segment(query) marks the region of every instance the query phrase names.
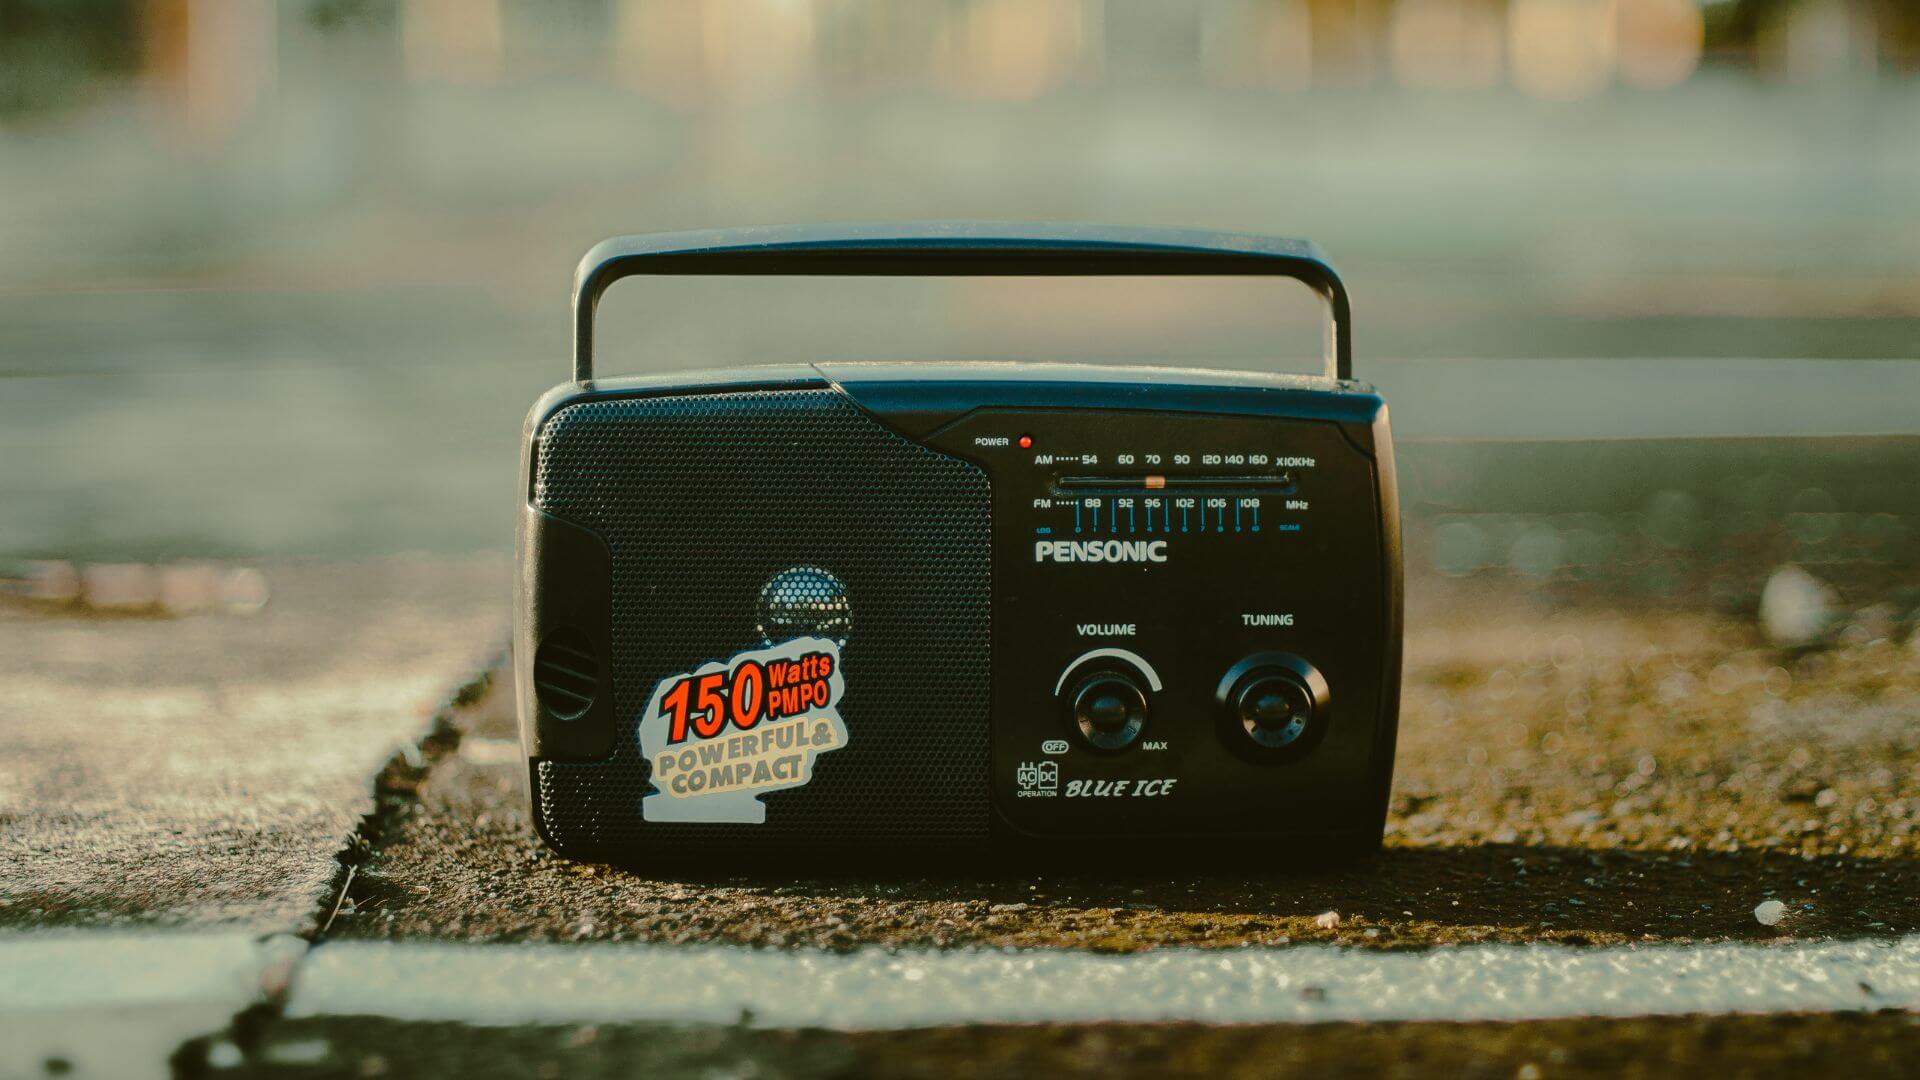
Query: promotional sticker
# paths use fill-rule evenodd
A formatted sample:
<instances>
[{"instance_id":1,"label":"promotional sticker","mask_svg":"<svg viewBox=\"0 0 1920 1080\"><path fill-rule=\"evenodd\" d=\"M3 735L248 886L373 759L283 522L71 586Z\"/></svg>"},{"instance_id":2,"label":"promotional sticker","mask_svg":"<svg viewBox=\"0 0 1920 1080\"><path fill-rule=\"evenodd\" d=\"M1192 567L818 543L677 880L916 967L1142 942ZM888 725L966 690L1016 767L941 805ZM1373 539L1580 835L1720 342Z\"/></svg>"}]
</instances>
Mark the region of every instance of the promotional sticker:
<instances>
[{"instance_id":1,"label":"promotional sticker","mask_svg":"<svg viewBox=\"0 0 1920 1080\"><path fill-rule=\"evenodd\" d=\"M764 823L767 809L758 795L809 783L817 756L845 746L848 734L838 709L845 688L838 644L827 638L803 637L704 665L692 672L671 676L659 682L639 722L640 749L651 765L652 790L643 800L643 819L650 822L701 822Z\"/></svg>"}]
</instances>

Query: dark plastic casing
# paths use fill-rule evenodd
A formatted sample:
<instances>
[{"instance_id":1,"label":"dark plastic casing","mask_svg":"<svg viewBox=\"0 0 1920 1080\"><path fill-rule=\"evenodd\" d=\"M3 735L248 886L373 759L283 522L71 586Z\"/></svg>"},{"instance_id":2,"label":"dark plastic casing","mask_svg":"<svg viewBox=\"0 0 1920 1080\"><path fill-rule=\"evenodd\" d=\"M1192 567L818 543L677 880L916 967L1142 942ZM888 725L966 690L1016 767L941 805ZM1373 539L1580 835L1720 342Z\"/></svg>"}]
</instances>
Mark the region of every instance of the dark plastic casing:
<instances>
[{"instance_id":1,"label":"dark plastic casing","mask_svg":"<svg viewBox=\"0 0 1920 1080\"><path fill-rule=\"evenodd\" d=\"M701 234L611 241L590 253L577 280L576 380L546 393L529 412L524 434L514 656L519 711L542 837L566 855L620 861L771 849L799 857L918 851L1025 851L1043 858L1125 852L1134 858L1222 850L1357 852L1377 847L1384 827L1397 731L1402 629L1400 526L1387 405L1351 376L1350 312L1338 278L1311 244L1182 232L967 225ZM939 774L946 806L977 792L981 828L865 829L857 799L830 811L805 807L806 786L767 797L768 825L665 825L639 822L645 764L631 758L636 702L652 687L616 685L632 635L673 632L620 607L610 582L618 561L657 557L542 508L543 439L567 411L604 402L718 400L831 393L895 437L984 472L989 506L987 613L982 668L952 672L979 693L980 765ZM605 285L628 273L1271 273L1304 280L1329 300L1327 376L1057 364L850 363L758 368L599 380L591 372L592 311ZM1277 750L1246 740L1237 698L1252 672L1309 683L1318 704L1296 740ZM1106 671L1138 684L1149 706L1143 730L1119 751L1089 744L1072 708L1074 689ZM561 632L590 644L588 704L559 713L537 691L535 655ZM884 765L864 765L872 811L898 825L927 810L905 782L893 791ZM899 747L927 717L868 713L849 713L850 741L882 724ZM607 477L614 498L648 499L651 486L686 479L627 472ZM856 641L877 597L909 595L849 580ZM736 641L703 641L689 653L710 661L765 643L743 624ZM768 826L812 812L835 828L795 837ZM872 653L891 665L939 664L938 648ZM848 702L881 673L859 669L848 646ZM545 460L547 469L595 470L593 459ZM729 476L710 479L717 506L728 498ZM822 755L817 783L828 786L837 759ZM664 567L699 555L657 552ZM699 459L675 466L704 477Z\"/></svg>"}]
</instances>

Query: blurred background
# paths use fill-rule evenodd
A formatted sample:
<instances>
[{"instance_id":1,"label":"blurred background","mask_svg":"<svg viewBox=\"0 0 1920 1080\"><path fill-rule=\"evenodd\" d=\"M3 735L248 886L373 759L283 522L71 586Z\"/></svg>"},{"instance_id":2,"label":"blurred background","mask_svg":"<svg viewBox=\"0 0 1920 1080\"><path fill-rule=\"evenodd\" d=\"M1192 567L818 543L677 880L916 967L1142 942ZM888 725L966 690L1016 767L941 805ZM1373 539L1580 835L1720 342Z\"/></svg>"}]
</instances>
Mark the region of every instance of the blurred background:
<instances>
[{"instance_id":1,"label":"blurred background","mask_svg":"<svg viewBox=\"0 0 1920 1080\"><path fill-rule=\"evenodd\" d=\"M1167 224L1311 236L1333 253L1355 295L1358 373L1388 391L1400 437L1413 572L1516 577L1552 590L1750 609L1769 568L1794 560L1863 600L1913 585L1920 531L1920 129L1920 5L1900 0L187 0L0 0L0 561L348 558L510 548L520 419L536 393L567 376L569 274L587 245L613 233L773 222L977 217ZM604 372L832 358L1090 358L1311 369L1313 298L1267 284L1214 281L697 281L624 283L604 307Z\"/></svg>"}]
</instances>

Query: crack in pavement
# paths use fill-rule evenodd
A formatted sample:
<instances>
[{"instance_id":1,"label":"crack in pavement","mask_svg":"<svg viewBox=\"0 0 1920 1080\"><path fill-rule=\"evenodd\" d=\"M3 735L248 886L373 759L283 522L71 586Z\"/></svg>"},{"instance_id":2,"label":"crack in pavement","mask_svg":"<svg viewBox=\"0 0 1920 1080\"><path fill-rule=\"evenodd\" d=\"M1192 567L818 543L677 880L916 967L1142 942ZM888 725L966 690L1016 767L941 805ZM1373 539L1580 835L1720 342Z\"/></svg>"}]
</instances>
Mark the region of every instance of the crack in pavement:
<instances>
[{"instance_id":1,"label":"crack in pavement","mask_svg":"<svg viewBox=\"0 0 1920 1080\"><path fill-rule=\"evenodd\" d=\"M165 1074L202 1068L203 1034L243 1031L276 1013L292 971L344 883L342 853L366 846L367 818L382 809L374 775L404 776L388 759L425 763L421 746L448 722L449 687L468 684L500 650L505 559L487 556L396 556L339 564L291 561L268 565L273 601L259 612L170 618L107 616L68 606L10 605L0 612L0 712L16 720L0 747L0 972L0 1075Z\"/></svg>"},{"instance_id":2,"label":"crack in pavement","mask_svg":"<svg viewBox=\"0 0 1920 1080\"><path fill-rule=\"evenodd\" d=\"M331 919L349 902L357 871L435 762L460 743L454 713L486 692L494 658L443 701L414 741L400 746L372 781L372 804L335 855L338 866L331 885L298 931L255 934L241 930L102 930L95 928L9 932L0 941L0 1076L197 1076L247 1063L284 1010L297 975L323 939Z\"/></svg>"},{"instance_id":3,"label":"crack in pavement","mask_svg":"<svg viewBox=\"0 0 1920 1080\"><path fill-rule=\"evenodd\" d=\"M256 1058L267 1033L284 1013L300 969L309 962L343 907L353 903L352 887L360 867L380 845L397 818L413 800L433 765L455 750L462 735L454 717L488 692L494 671L502 664L503 649L493 648L488 661L477 666L479 674L468 677L433 711L423 731L411 742L402 743L372 779L373 804L335 855L339 867L328 895L334 899L315 910L299 933L270 935L261 942L257 995L232 1014L222 1030L198 1034L181 1041L165 1058L173 1077L198 1077Z\"/></svg>"}]
</instances>

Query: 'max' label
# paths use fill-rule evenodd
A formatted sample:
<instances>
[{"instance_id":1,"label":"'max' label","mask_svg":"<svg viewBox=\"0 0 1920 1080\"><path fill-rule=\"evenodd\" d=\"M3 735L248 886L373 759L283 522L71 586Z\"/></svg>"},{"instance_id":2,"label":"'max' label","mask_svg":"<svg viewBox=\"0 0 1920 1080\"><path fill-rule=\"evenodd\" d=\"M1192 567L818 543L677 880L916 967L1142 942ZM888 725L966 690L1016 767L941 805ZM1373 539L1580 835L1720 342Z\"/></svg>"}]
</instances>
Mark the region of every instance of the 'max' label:
<instances>
[{"instance_id":1,"label":"'max' label","mask_svg":"<svg viewBox=\"0 0 1920 1080\"><path fill-rule=\"evenodd\" d=\"M653 791L642 800L643 819L650 822L693 822L764 823L767 810L758 795L810 783L816 756L846 746L847 730L838 709L845 687L838 644L826 638L800 637L769 648L751 650L660 681L637 726L640 746L651 766Z\"/></svg>"}]
</instances>

